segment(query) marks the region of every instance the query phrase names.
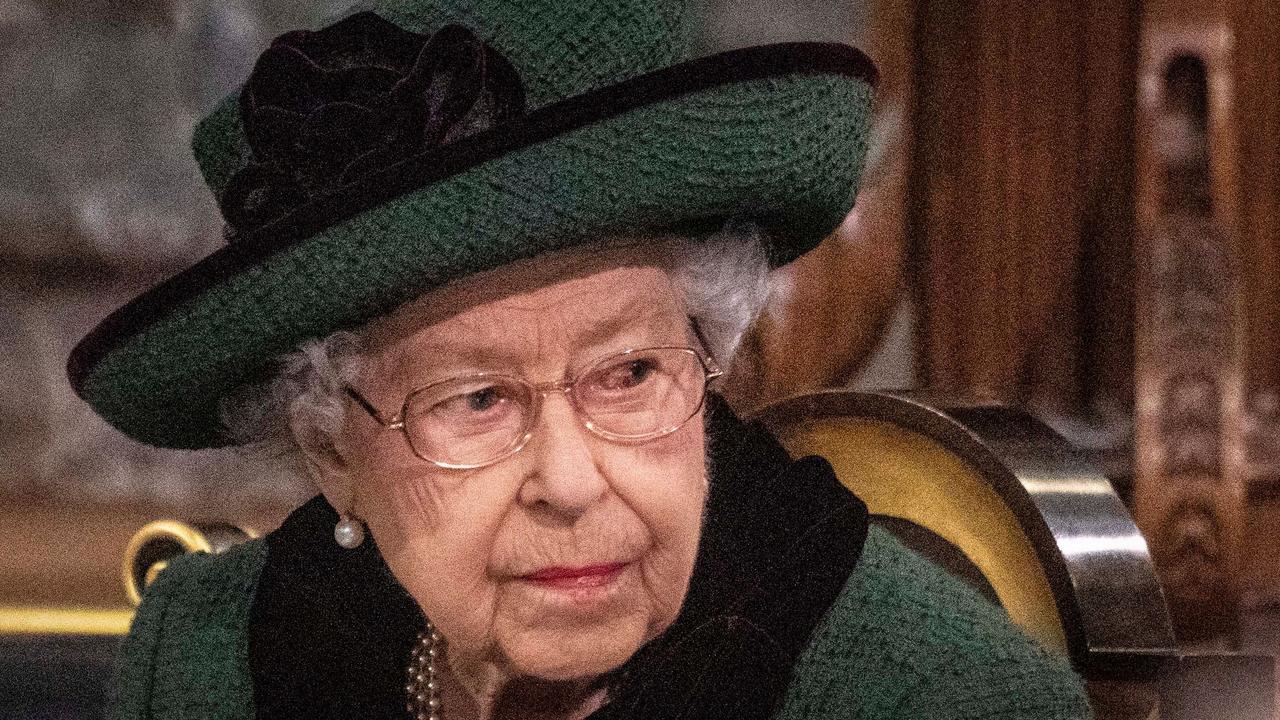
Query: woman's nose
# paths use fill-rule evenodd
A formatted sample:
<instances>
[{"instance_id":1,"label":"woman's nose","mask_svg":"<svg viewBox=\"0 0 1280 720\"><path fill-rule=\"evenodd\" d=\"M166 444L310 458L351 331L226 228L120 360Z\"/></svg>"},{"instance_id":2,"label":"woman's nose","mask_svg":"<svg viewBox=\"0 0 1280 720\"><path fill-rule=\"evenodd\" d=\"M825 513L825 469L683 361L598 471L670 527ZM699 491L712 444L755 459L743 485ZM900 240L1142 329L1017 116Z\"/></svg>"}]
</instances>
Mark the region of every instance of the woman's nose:
<instances>
[{"instance_id":1,"label":"woman's nose","mask_svg":"<svg viewBox=\"0 0 1280 720\"><path fill-rule=\"evenodd\" d=\"M520 492L520 502L530 506L542 505L559 513L574 517L585 512L606 493L608 483L593 453L595 439L583 424L567 397L561 393L547 393L530 440L522 453L527 456L526 474Z\"/></svg>"}]
</instances>

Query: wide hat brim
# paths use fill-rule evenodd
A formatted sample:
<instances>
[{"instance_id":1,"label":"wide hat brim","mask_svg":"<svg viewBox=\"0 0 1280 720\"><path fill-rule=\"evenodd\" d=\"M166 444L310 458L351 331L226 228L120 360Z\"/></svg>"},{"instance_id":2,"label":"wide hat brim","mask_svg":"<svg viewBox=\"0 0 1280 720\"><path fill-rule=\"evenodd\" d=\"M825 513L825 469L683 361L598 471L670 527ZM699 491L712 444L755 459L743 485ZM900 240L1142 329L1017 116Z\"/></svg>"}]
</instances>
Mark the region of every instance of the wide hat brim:
<instances>
[{"instance_id":1,"label":"wide hat brim","mask_svg":"<svg viewBox=\"0 0 1280 720\"><path fill-rule=\"evenodd\" d=\"M793 43L732 51L676 65L550 104L489 130L401 162L256 230L147 292L108 317L74 349L67 368L74 390L108 422L138 441L161 447L197 449L233 444L220 423L220 401L239 387L269 378L277 358L311 339L359 325L451 280L548 252L598 242L621 230L706 229L731 217L753 218L767 230L773 264L785 264L812 248L835 229L852 207L864 164L875 68L863 53L841 44Z\"/></svg>"}]
</instances>

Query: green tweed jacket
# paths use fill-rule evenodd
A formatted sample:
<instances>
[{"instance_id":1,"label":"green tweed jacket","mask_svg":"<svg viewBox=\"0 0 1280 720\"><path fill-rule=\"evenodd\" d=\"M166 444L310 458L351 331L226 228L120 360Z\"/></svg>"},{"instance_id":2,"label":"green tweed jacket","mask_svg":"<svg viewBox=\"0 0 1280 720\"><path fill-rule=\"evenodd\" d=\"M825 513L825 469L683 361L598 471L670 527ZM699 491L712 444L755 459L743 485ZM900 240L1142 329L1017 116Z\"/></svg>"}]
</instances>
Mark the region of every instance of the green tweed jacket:
<instances>
[{"instance_id":1,"label":"green tweed jacket","mask_svg":"<svg viewBox=\"0 0 1280 720\"><path fill-rule=\"evenodd\" d=\"M701 552L683 612L671 629L616 675L617 694L592 718L780 718L789 720L990 719L1076 720L1090 715L1080 682L1063 658L1040 647L1009 622L1005 613L963 582L914 553L887 531L867 521L865 506L838 484L825 461L812 457L793 462L754 427L713 435L712 490ZM382 564L371 542L356 552L338 550L330 538L334 512L319 498L302 507L266 539L248 542L218 556L199 554L178 558L150 586L123 647L112 717L118 720L175 720L316 717L405 718L401 670L422 617Z\"/></svg>"}]
</instances>

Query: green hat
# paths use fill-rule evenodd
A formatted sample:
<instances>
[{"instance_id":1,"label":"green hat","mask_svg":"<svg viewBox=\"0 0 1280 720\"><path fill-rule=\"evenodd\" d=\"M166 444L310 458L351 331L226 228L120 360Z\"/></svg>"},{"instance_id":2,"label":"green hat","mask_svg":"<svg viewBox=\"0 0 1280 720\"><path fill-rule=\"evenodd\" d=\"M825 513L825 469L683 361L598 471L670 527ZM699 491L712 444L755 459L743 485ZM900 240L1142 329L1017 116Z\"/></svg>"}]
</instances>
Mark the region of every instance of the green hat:
<instances>
[{"instance_id":1,"label":"green hat","mask_svg":"<svg viewBox=\"0 0 1280 720\"><path fill-rule=\"evenodd\" d=\"M768 231L773 263L785 264L812 248L838 226L852 206L863 166L875 69L861 52L840 44L796 43L762 46L688 60L691 24L686 3L678 0L388 0L321 30L287 32L262 54L244 87L198 124L193 143L196 159L228 222L228 245L111 314L74 349L67 368L74 390L109 422L138 441L176 449L229 445L219 419L219 401L241 385L270 377L275 359L310 339L362 324L446 282L550 251L589 244L617 231L706 229L731 217L753 218Z\"/></svg>"}]
</instances>

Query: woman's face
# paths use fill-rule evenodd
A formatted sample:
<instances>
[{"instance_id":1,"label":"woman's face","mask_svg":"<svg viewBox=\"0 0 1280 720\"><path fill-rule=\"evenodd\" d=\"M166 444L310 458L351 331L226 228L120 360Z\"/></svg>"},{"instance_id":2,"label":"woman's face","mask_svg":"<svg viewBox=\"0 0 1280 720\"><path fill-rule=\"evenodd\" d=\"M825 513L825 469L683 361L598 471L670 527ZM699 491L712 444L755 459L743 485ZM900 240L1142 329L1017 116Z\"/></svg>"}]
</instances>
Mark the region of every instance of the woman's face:
<instances>
[{"instance_id":1,"label":"woman's face","mask_svg":"<svg viewBox=\"0 0 1280 720\"><path fill-rule=\"evenodd\" d=\"M479 662L509 675L561 680L590 677L615 668L674 621L685 596L695 557L706 490L704 428L701 413L671 434L638 444L611 443L588 430L563 393L549 392L523 450L483 469L449 470L417 458L400 432L387 430L353 407L335 445L352 500L351 512L365 521L392 571L445 636L451 664ZM682 303L663 269L601 264L506 297L491 290L510 286L509 279L556 272L555 260L494 272L473 282L436 291L377 324L370 334L369 363L357 388L386 418L397 413L408 392L437 380L481 372L502 372L540 384L572 378L595 359L629 348L695 345Z\"/></svg>"}]
</instances>

